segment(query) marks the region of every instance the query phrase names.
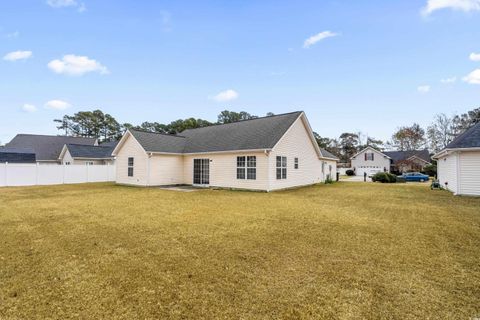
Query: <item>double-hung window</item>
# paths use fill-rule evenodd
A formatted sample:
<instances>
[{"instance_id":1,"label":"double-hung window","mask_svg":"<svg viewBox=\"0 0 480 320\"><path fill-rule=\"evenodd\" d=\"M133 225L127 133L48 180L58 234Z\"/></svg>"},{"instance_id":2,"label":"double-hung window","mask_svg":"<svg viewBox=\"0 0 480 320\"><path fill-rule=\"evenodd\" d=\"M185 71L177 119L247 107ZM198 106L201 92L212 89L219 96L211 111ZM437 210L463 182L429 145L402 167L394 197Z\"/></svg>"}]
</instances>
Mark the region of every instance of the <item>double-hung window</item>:
<instances>
[{"instance_id":1,"label":"double-hung window","mask_svg":"<svg viewBox=\"0 0 480 320\"><path fill-rule=\"evenodd\" d=\"M257 180L256 179L256 156L238 156L237 159L237 179Z\"/></svg>"},{"instance_id":2,"label":"double-hung window","mask_svg":"<svg viewBox=\"0 0 480 320\"><path fill-rule=\"evenodd\" d=\"M276 159L276 178L279 180L283 179L287 179L287 158L282 156L277 156Z\"/></svg>"},{"instance_id":3,"label":"double-hung window","mask_svg":"<svg viewBox=\"0 0 480 320\"><path fill-rule=\"evenodd\" d=\"M133 177L134 175L134 159L133 157L129 157L128 160L128 167L127 165L128 171L128 177Z\"/></svg>"},{"instance_id":4,"label":"double-hung window","mask_svg":"<svg viewBox=\"0 0 480 320\"><path fill-rule=\"evenodd\" d=\"M365 153L365 161L374 161L374 154L373 152L371 153Z\"/></svg>"}]
</instances>

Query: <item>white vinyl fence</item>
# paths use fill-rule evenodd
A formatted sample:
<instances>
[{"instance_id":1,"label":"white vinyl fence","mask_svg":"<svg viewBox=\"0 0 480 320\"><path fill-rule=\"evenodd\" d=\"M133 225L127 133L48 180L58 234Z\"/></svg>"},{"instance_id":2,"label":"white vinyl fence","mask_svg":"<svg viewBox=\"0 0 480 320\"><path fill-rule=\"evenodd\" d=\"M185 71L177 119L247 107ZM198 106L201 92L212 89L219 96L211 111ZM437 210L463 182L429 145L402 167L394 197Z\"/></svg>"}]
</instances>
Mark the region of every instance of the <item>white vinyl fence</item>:
<instances>
[{"instance_id":1,"label":"white vinyl fence","mask_svg":"<svg viewBox=\"0 0 480 320\"><path fill-rule=\"evenodd\" d=\"M115 181L115 165L49 165L27 164L12 164L0 163L0 187L9 186L21 186L44 185L67 184L95 182L100 182Z\"/></svg>"}]
</instances>

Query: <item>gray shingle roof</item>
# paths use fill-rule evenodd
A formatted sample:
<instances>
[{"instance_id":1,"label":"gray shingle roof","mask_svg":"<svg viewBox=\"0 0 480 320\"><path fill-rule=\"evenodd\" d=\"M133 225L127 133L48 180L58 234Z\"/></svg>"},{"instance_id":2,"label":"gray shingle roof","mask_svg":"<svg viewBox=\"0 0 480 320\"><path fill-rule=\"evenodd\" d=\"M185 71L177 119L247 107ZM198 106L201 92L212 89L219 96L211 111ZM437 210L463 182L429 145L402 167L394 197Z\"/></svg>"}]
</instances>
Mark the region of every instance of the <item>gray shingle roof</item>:
<instances>
[{"instance_id":1,"label":"gray shingle roof","mask_svg":"<svg viewBox=\"0 0 480 320\"><path fill-rule=\"evenodd\" d=\"M66 144L67 148L73 158L101 159L112 158L112 152L114 148L113 146L92 146L86 145L70 144Z\"/></svg>"},{"instance_id":2,"label":"gray shingle roof","mask_svg":"<svg viewBox=\"0 0 480 320\"><path fill-rule=\"evenodd\" d=\"M328 151L322 148L320 148L322 155L327 158L338 159L340 159Z\"/></svg>"},{"instance_id":3,"label":"gray shingle roof","mask_svg":"<svg viewBox=\"0 0 480 320\"><path fill-rule=\"evenodd\" d=\"M477 123L477 124L470 128L462 134L455 138L451 143L447 145L446 149L465 148L476 148L480 147L480 123Z\"/></svg>"},{"instance_id":4,"label":"gray shingle roof","mask_svg":"<svg viewBox=\"0 0 480 320\"><path fill-rule=\"evenodd\" d=\"M36 160L39 161L47 161L45 160L57 161L61 151L64 145L67 144L95 145L96 139L92 138L77 137L59 136L40 135L24 134L18 134L5 146L8 148L29 148L33 149L36 155Z\"/></svg>"},{"instance_id":5,"label":"gray shingle roof","mask_svg":"<svg viewBox=\"0 0 480 320\"><path fill-rule=\"evenodd\" d=\"M182 136L165 134L148 132L135 130L130 129L129 131L147 152L153 152L176 153L182 153L185 147L186 141L185 137Z\"/></svg>"},{"instance_id":6,"label":"gray shingle roof","mask_svg":"<svg viewBox=\"0 0 480 320\"><path fill-rule=\"evenodd\" d=\"M211 152L241 150L272 149L280 139L302 113L302 111L270 116L237 122L194 129L185 130L179 135L171 135L145 132L134 130L129 130L147 152L190 153Z\"/></svg>"},{"instance_id":7,"label":"gray shingle roof","mask_svg":"<svg viewBox=\"0 0 480 320\"><path fill-rule=\"evenodd\" d=\"M12 148L0 148L0 163L6 163L4 162L13 163L35 163L36 161L36 157L34 151L31 149L26 148L22 149Z\"/></svg>"},{"instance_id":8,"label":"gray shingle roof","mask_svg":"<svg viewBox=\"0 0 480 320\"><path fill-rule=\"evenodd\" d=\"M431 162L431 158L428 150L412 150L408 151L386 151L382 153L384 154L391 158L394 164L399 161L402 161L407 159L413 156L415 156L428 162Z\"/></svg>"}]
</instances>

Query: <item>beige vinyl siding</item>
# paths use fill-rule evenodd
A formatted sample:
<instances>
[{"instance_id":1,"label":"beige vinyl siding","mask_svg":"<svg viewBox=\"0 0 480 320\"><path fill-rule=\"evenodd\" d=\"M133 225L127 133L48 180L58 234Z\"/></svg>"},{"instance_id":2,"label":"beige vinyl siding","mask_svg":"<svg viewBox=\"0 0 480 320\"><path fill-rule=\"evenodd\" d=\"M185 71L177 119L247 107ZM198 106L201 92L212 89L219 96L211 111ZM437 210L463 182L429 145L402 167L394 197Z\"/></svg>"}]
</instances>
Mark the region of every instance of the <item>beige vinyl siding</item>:
<instances>
[{"instance_id":1,"label":"beige vinyl siding","mask_svg":"<svg viewBox=\"0 0 480 320\"><path fill-rule=\"evenodd\" d=\"M390 172L390 159L386 158L385 155L373 149L368 149L363 151L354 157L356 158L351 159L351 167L354 168L357 175L362 175L365 170L368 172L369 169L374 170L380 170L383 172L385 168L387 172ZM374 160L365 160L365 153L371 153L374 152Z\"/></svg>"},{"instance_id":2,"label":"beige vinyl siding","mask_svg":"<svg viewBox=\"0 0 480 320\"><path fill-rule=\"evenodd\" d=\"M148 184L153 186L158 185L171 185L184 184L184 176L183 172L184 168L182 155L165 155L153 154L150 158L149 162L150 170L150 178Z\"/></svg>"},{"instance_id":3,"label":"beige vinyl siding","mask_svg":"<svg viewBox=\"0 0 480 320\"><path fill-rule=\"evenodd\" d=\"M116 182L122 184L128 184L146 186L147 184L147 155L144 150L136 140L129 134L128 134L124 143L119 150L116 159ZM134 177L128 177L128 158L133 156L134 160Z\"/></svg>"},{"instance_id":4,"label":"beige vinyl siding","mask_svg":"<svg viewBox=\"0 0 480 320\"><path fill-rule=\"evenodd\" d=\"M61 164L66 164L68 161L70 164L74 164L74 160L70 153L68 149L67 149L65 153L61 162L63 163Z\"/></svg>"},{"instance_id":5,"label":"beige vinyl siding","mask_svg":"<svg viewBox=\"0 0 480 320\"><path fill-rule=\"evenodd\" d=\"M465 152L462 151L459 156L459 187L458 194L465 195L480 195L480 151L469 152L465 151Z\"/></svg>"},{"instance_id":6,"label":"beige vinyl siding","mask_svg":"<svg viewBox=\"0 0 480 320\"><path fill-rule=\"evenodd\" d=\"M454 154L450 154L440 158L437 162L438 173L437 176L440 183L443 187L457 194L457 164L458 156L455 152Z\"/></svg>"},{"instance_id":7,"label":"beige vinyl siding","mask_svg":"<svg viewBox=\"0 0 480 320\"><path fill-rule=\"evenodd\" d=\"M93 162L93 165L105 165L110 164L108 165L114 164L112 160L84 159L76 159L72 157L68 149L66 151L61 162L62 164L66 164L68 162L72 165L86 165L86 162Z\"/></svg>"},{"instance_id":8,"label":"beige vinyl siding","mask_svg":"<svg viewBox=\"0 0 480 320\"><path fill-rule=\"evenodd\" d=\"M237 153L220 153L214 154L210 153L202 154L188 155L184 156L184 184L193 184L193 159L210 159L209 168L210 166L210 186L214 187L259 190L268 190L268 156L262 152L239 152ZM237 179L237 156L256 156L256 180L241 179Z\"/></svg>"},{"instance_id":9,"label":"beige vinyl siding","mask_svg":"<svg viewBox=\"0 0 480 320\"><path fill-rule=\"evenodd\" d=\"M318 183L325 179L328 170L328 165L326 166L325 175L322 175L321 168L321 162L325 160L318 159L318 154L309 136L308 131L301 117L294 122L294 123L271 152L269 158L270 176L269 180L270 184L269 190L274 190L294 187ZM276 156L282 156L287 157L287 179L276 180ZM299 158L299 168L294 170L294 158Z\"/></svg>"}]
</instances>

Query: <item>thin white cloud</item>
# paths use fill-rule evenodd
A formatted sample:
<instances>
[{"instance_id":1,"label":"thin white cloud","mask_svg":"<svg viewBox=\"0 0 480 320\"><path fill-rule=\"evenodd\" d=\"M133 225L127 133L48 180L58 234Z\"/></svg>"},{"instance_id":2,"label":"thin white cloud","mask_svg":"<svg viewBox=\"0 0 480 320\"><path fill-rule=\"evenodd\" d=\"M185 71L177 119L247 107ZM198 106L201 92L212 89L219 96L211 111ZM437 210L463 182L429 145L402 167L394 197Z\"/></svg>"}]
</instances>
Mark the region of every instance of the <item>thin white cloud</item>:
<instances>
[{"instance_id":1,"label":"thin white cloud","mask_svg":"<svg viewBox=\"0 0 480 320\"><path fill-rule=\"evenodd\" d=\"M80 76L90 72L98 72L101 74L107 74L109 73L108 69L99 62L86 56L79 56L71 54L65 56L60 60L58 59L50 61L47 67L57 74L64 74L74 76Z\"/></svg>"},{"instance_id":2,"label":"thin white cloud","mask_svg":"<svg viewBox=\"0 0 480 320\"><path fill-rule=\"evenodd\" d=\"M35 105L31 104L25 104L20 108L24 111L29 113L33 113L33 112L37 111L37 107Z\"/></svg>"},{"instance_id":3,"label":"thin white cloud","mask_svg":"<svg viewBox=\"0 0 480 320\"><path fill-rule=\"evenodd\" d=\"M45 108L49 109L60 110L64 110L72 106L71 105L71 104L65 101L61 100L50 100L45 104Z\"/></svg>"},{"instance_id":4,"label":"thin white cloud","mask_svg":"<svg viewBox=\"0 0 480 320\"><path fill-rule=\"evenodd\" d=\"M445 9L449 9L462 11L467 12L471 11L480 10L480 0L428 0L426 6L422 10L422 14L427 16L435 11Z\"/></svg>"},{"instance_id":5,"label":"thin white cloud","mask_svg":"<svg viewBox=\"0 0 480 320\"><path fill-rule=\"evenodd\" d=\"M223 91L212 97L212 99L218 102L222 102L229 101L236 99L240 96L239 95L236 91L232 89L228 89L228 90Z\"/></svg>"},{"instance_id":6,"label":"thin white cloud","mask_svg":"<svg viewBox=\"0 0 480 320\"><path fill-rule=\"evenodd\" d=\"M480 84L480 69L476 69L463 78L463 82L464 81L470 84Z\"/></svg>"},{"instance_id":7,"label":"thin white cloud","mask_svg":"<svg viewBox=\"0 0 480 320\"><path fill-rule=\"evenodd\" d=\"M308 48L313 45L320 41L321 41L327 38L338 36L340 34L329 31L324 31L322 32L321 32L308 38L304 41L303 48Z\"/></svg>"},{"instance_id":8,"label":"thin white cloud","mask_svg":"<svg viewBox=\"0 0 480 320\"><path fill-rule=\"evenodd\" d=\"M14 61L26 59L30 58L32 56L32 52L30 51L16 51L6 54L3 58L4 60L9 61Z\"/></svg>"},{"instance_id":9,"label":"thin white cloud","mask_svg":"<svg viewBox=\"0 0 480 320\"><path fill-rule=\"evenodd\" d=\"M455 77L445 78L440 80L441 82L442 83L446 84L451 83L455 83L457 79L457 77L453 76Z\"/></svg>"},{"instance_id":10,"label":"thin white cloud","mask_svg":"<svg viewBox=\"0 0 480 320\"><path fill-rule=\"evenodd\" d=\"M431 87L428 85L422 85L417 87L417 91L421 93L428 93L430 91Z\"/></svg>"},{"instance_id":11,"label":"thin white cloud","mask_svg":"<svg viewBox=\"0 0 480 320\"><path fill-rule=\"evenodd\" d=\"M20 35L19 31L14 31L16 32L8 33L6 36L7 38L14 39L19 37Z\"/></svg>"},{"instance_id":12,"label":"thin white cloud","mask_svg":"<svg viewBox=\"0 0 480 320\"><path fill-rule=\"evenodd\" d=\"M471 61L480 62L480 53L471 53L469 56L469 58Z\"/></svg>"},{"instance_id":13,"label":"thin white cloud","mask_svg":"<svg viewBox=\"0 0 480 320\"><path fill-rule=\"evenodd\" d=\"M86 8L85 3L81 2L77 2L76 0L47 0L46 3L50 6L54 8L72 7L77 8L77 11L81 13L82 12L86 11Z\"/></svg>"}]
</instances>

